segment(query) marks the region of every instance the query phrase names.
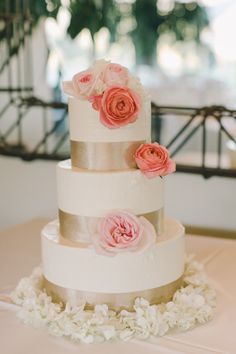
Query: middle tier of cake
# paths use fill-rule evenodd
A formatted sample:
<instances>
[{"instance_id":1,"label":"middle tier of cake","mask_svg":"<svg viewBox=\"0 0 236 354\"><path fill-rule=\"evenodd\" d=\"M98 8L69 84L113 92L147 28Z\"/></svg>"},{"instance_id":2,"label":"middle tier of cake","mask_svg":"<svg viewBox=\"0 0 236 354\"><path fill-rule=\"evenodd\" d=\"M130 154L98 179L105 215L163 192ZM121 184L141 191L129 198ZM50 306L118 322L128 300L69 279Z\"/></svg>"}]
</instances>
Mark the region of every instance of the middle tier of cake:
<instances>
[{"instance_id":1,"label":"middle tier of cake","mask_svg":"<svg viewBox=\"0 0 236 354\"><path fill-rule=\"evenodd\" d=\"M60 232L63 237L74 241L90 243L90 237L88 231L88 223L92 221L103 217L112 211L119 210L124 210L138 216L144 216L152 223L156 231L157 235L162 233L163 229L164 186L163 179L159 177L154 179L149 179L144 176L140 170L132 169L123 171L101 172L72 168L70 159L58 164L57 173L57 185L60 228Z\"/></svg>"}]
</instances>

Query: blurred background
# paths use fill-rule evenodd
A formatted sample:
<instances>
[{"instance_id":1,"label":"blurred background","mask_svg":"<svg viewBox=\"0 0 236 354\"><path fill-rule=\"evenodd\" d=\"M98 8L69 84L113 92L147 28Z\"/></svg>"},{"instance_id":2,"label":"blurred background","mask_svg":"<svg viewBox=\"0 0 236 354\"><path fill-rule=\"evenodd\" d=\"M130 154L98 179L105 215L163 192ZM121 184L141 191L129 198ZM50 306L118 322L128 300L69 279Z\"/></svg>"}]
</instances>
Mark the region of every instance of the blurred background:
<instances>
[{"instance_id":1,"label":"blurred background","mask_svg":"<svg viewBox=\"0 0 236 354\"><path fill-rule=\"evenodd\" d=\"M133 74L138 75L149 92L153 105L153 125L152 138L167 146L192 115L209 115L207 122L207 140L203 145L202 134L200 130L191 137L175 157L178 164L202 167L194 174L194 169L180 168L179 172L166 178L166 213L181 220L191 231L236 236L236 112L236 48L235 44L236 22L236 2L232 0L205 0L193 1L153 0L0 0L0 228L5 228L38 217L56 218L57 212L56 177L55 170L57 160L69 156L69 145L66 98L61 89L61 82L72 78L75 73L85 69L96 59L104 58L127 66ZM217 114L221 116L224 112L223 123L229 134L220 135ZM215 110L198 110L198 108L217 106ZM215 169L210 175L206 167ZM207 154L202 161L203 147ZM197 116L196 125L200 122Z\"/></svg>"}]
</instances>

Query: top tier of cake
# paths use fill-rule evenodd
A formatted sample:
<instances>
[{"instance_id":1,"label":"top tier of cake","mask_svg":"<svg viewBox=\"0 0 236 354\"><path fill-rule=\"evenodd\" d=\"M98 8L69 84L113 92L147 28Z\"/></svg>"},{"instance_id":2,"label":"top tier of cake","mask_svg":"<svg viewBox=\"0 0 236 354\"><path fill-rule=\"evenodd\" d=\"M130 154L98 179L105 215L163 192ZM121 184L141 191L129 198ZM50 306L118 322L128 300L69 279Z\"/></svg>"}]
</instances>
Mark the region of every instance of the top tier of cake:
<instances>
[{"instance_id":1,"label":"top tier of cake","mask_svg":"<svg viewBox=\"0 0 236 354\"><path fill-rule=\"evenodd\" d=\"M130 74L126 67L103 60L98 60L90 68L75 75L71 81L64 82L64 91L72 97L69 100L70 140L74 141L91 142L120 142L149 141L151 132L151 121L150 100L138 78Z\"/></svg>"},{"instance_id":2,"label":"top tier of cake","mask_svg":"<svg viewBox=\"0 0 236 354\"><path fill-rule=\"evenodd\" d=\"M70 141L89 142L143 142L150 141L151 133L151 115L150 102L147 98L143 99L141 109L137 116L137 118L132 124L128 124L117 129L110 129L101 123L99 116L99 111L93 109L89 101L79 100L78 98L70 97L68 102L69 112Z\"/></svg>"},{"instance_id":3,"label":"top tier of cake","mask_svg":"<svg viewBox=\"0 0 236 354\"><path fill-rule=\"evenodd\" d=\"M87 70L77 74L73 77L72 81L64 82L64 89L66 93L70 95L69 102L69 127L71 147L71 154L72 166L84 169L105 171L114 170L120 170L136 168L134 157L135 152L140 145L150 141L151 135L151 106L150 101L138 78L131 75L127 69L120 65L111 63L104 60L98 60Z\"/></svg>"}]
</instances>

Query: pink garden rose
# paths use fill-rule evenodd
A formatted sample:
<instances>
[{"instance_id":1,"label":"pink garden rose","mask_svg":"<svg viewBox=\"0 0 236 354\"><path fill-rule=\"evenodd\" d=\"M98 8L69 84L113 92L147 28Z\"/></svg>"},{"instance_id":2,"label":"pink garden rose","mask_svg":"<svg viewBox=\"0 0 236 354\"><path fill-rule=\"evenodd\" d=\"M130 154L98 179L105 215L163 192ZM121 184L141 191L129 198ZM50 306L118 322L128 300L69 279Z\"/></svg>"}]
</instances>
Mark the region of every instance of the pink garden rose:
<instances>
[{"instance_id":1,"label":"pink garden rose","mask_svg":"<svg viewBox=\"0 0 236 354\"><path fill-rule=\"evenodd\" d=\"M93 73L92 71L88 70L84 71L83 71L75 75L74 76L72 80L73 87L75 92L76 96L84 98L88 98L89 96L93 94L96 78Z\"/></svg>"},{"instance_id":2,"label":"pink garden rose","mask_svg":"<svg viewBox=\"0 0 236 354\"><path fill-rule=\"evenodd\" d=\"M155 242L156 238L156 233L154 228L152 224L144 217L138 217L128 212L124 211L117 211L109 214L100 221L98 223L97 228L97 232L92 233L92 237L94 245L96 251L101 254L113 256L119 252L130 251L143 251L148 247Z\"/></svg>"},{"instance_id":3,"label":"pink garden rose","mask_svg":"<svg viewBox=\"0 0 236 354\"><path fill-rule=\"evenodd\" d=\"M128 70L124 67L118 64L111 63L107 65L103 75L103 79L104 83L108 86L117 85L125 86L127 84L129 75Z\"/></svg>"},{"instance_id":4,"label":"pink garden rose","mask_svg":"<svg viewBox=\"0 0 236 354\"><path fill-rule=\"evenodd\" d=\"M135 92L128 88L119 86L111 86L105 90L102 98L100 112L100 119L103 124L109 128L118 128L126 125L133 122L137 119L138 113L140 112L141 102L140 98Z\"/></svg>"},{"instance_id":5,"label":"pink garden rose","mask_svg":"<svg viewBox=\"0 0 236 354\"><path fill-rule=\"evenodd\" d=\"M174 161L169 157L169 153L167 149L163 146L157 143L149 143L151 144L146 143L141 145L135 152L135 160L139 168L148 178L152 178L158 176L164 176L170 174L176 170L176 165Z\"/></svg>"}]
</instances>

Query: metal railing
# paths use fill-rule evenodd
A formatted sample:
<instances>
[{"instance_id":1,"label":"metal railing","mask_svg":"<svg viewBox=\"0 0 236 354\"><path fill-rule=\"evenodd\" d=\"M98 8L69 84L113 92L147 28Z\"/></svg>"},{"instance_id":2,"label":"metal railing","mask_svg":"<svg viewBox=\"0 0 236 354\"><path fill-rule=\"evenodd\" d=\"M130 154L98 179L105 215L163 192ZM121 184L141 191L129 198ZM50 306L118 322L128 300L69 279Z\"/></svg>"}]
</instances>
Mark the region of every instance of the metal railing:
<instances>
[{"instance_id":1,"label":"metal railing","mask_svg":"<svg viewBox=\"0 0 236 354\"><path fill-rule=\"evenodd\" d=\"M227 126L226 121L230 119L234 126L234 131L236 131L236 110L228 109L222 106L208 106L199 108L183 107L173 107L163 106L159 107L154 104L152 109L153 113L162 116L168 115L170 114L178 116L186 116L186 121L171 138L165 145L170 151L172 157L175 157L180 150L200 131L201 137L201 142L199 147L200 161L201 161L200 165L188 164L177 164L177 171L181 172L199 174L203 175L203 177L208 178L213 176L236 177L236 169L231 167L230 165L226 168L222 166L223 153L224 149L223 142L223 137L236 143L236 139L232 134L230 130ZM215 132L217 141L215 155L216 153L216 165L213 167L208 165L206 159L208 151L207 148L208 137L207 124L210 120L216 123L216 132Z\"/></svg>"}]
</instances>

